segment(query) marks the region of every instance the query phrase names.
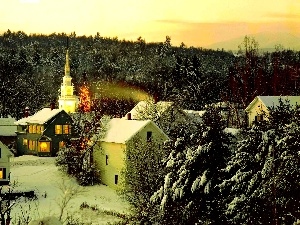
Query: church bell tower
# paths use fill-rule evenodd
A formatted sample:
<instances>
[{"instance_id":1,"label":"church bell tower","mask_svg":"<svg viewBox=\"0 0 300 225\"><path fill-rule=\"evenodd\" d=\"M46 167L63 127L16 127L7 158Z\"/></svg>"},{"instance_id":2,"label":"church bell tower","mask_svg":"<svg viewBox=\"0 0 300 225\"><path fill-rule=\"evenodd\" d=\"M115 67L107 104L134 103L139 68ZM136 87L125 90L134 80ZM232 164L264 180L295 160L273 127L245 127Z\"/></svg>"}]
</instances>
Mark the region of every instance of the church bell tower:
<instances>
[{"instance_id":1,"label":"church bell tower","mask_svg":"<svg viewBox=\"0 0 300 225\"><path fill-rule=\"evenodd\" d=\"M59 106L59 109L63 109L68 113L72 113L77 111L79 100L78 96L74 95L74 87L71 81L72 81L72 77L70 75L69 53L69 52L68 48L66 52L65 72L61 86L60 94L58 102Z\"/></svg>"}]
</instances>

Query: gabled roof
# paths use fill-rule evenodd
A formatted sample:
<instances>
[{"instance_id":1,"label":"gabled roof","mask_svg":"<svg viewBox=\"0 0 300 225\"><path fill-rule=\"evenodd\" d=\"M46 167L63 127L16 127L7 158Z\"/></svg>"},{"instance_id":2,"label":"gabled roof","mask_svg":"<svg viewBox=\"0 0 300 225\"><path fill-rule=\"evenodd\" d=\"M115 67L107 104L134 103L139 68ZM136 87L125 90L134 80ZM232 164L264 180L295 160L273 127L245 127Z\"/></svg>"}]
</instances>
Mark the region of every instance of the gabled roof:
<instances>
[{"instance_id":1,"label":"gabled roof","mask_svg":"<svg viewBox=\"0 0 300 225\"><path fill-rule=\"evenodd\" d=\"M287 99L288 100L290 105L293 106L298 105L296 104L300 105L300 96L256 96L253 101L249 104L245 110L248 111L252 108L252 107L257 101L261 101L266 107L275 107L279 105L279 99L281 98L283 101L284 103Z\"/></svg>"},{"instance_id":2,"label":"gabled roof","mask_svg":"<svg viewBox=\"0 0 300 225\"><path fill-rule=\"evenodd\" d=\"M4 156L6 156L10 157L14 156L12 152L11 152L7 146L0 141L0 147L2 152L1 153L1 158ZM0 162L1 160L0 158Z\"/></svg>"},{"instance_id":3,"label":"gabled roof","mask_svg":"<svg viewBox=\"0 0 300 225\"><path fill-rule=\"evenodd\" d=\"M108 122L107 126L107 130L105 136L101 141L105 142L122 143L124 144L132 138L141 130L149 124L153 124L157 129L157 130L163 134L167 137L167 136L155 123L150 120L129 120L122 118L113 118Z\"/></svg>"},{"instance_id":4,"label":"gabled roof","mask_svg":"<svg viewBox=\"0 0 300 225\"><path fill-rule=\"evenodd\" d=\"M43 124L45 123L55 116L59 113L65 110L61 109L52 109L51 111L51 108L43 108L43 109L39 111L33 115L26 118L23 118L15 122L16 125L20 125L35 124Z\"/></svg>"},{"instance_id":5,"label":"gabled roof","mask_svg":"<svg viewBox=\"0 0 300 225\"><path fill-rule=\"evenodd\" d=\"M140 119L140 115L143 113L150 113L149 116L152 113L157 113L156 118L151 118L154 120L159 117L173 105L175 104L173 102L161 101L154 103L150 101L140 101L129 113L131 114L131 118L135 120L136 119Z\"/></svg>"},{"instance_id":6,"label":"gabled roof","mask_svg":"<svg viewBox=\"0 0 300 225\"><path fill-rule=\"evenodd\" d=\"M0 136L16 136L16 135L15 131L17 130L17 126L13 123L17 121L14 118L10 117L6 118L0 118Z\"/></svg>"}]
</instances>

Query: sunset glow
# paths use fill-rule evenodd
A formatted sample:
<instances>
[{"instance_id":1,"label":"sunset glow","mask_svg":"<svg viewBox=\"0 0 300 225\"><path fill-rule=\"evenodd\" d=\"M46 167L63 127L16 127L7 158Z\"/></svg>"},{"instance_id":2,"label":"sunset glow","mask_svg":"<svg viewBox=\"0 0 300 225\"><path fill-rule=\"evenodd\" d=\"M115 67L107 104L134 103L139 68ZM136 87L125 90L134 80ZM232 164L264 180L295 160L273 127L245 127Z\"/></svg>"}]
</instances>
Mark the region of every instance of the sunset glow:
<instances>
[{"instance_id":1,"label":"sunset glow","mask_svg":"<svg viewBox=\"0 0 300 225\"><path fill-rule=\"evenodd\" d=\"M177 0L167 0L163 1L153 0L138 1L134 0L115 0L109 1L99 0L0 0L1 6L0 32L4 32L8 29L15 31L21 30L27 33L40 33L49 34L54 32L59 33L70 33L75 31L77 35L95 35L98 31L102 36L111 37L117 37L121 39L136 40L140 35L148 42L164 41L166 35L171 36L173 45L178 45L182 42L188 45L203 46L217 42L249 34L267 31L277 31L288 32L295 35L300 35L300 2L296 0L280 0L276 1L270 0L261 1L255 0L213 0L209 1L189 0L185 1Z\"/></svg>"}]
</instances>

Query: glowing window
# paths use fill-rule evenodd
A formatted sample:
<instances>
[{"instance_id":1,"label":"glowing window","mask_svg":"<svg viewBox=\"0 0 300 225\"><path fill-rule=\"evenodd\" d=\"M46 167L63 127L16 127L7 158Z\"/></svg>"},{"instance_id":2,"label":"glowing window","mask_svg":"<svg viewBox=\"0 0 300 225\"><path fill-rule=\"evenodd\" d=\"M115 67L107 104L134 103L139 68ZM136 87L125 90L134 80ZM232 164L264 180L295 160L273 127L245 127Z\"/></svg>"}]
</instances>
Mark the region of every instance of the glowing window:
<instances>
[{"instance_id":1,"label":"glowing window","mask_svg":"<svg viewBox=\"0 0 300 225\"><path fill-rule=\"evenodd\" d=\"M0 179L4 179L4 173L3 168L0 168Z\"/></svg>"},{"instance_id":2,"label":"glowing window","mask_svg":"<svg viewBox=\"0 0 300 225\"><path fill-rule=\"evenodd\" d=\"M63 133L66 134L70 134L71 132L71 128L70 130L71 126L72 125L63 125Z\"/></svg>"},{"instance_id":3,"label":"glowing window","mask_svg":"<svg viewBox=\"0 0 300 225\"><path fill-rule=\"evenodd\" d=\"M37 126L36 125L32 125L32 133L37 133Z\"/></svg>"},{"instance_id":4,"label":"glowing window","mask_svg":"<svg viewBox=\"0 0 300 225\"><path fill-rule=\"evenodd\" d=\"M30 140L28 140L28 149L31 150L36 150L36 141Z\"/></svg>"},{"instance_id":5,"label":"glowing window","mask_svg":"<svg viewBox=\"0 0 300 225\"><path fill-rule=\"evenodd\" d=\"M62 125L55 125L55 134L62 134Z\"/></svg>"},{"instance_id":6,"label":"glowing window","mask_svg":"<svg viewBox=\"0 0 300 225\"><path fill-rule=\"evenodd\" d=\"M61 148L65 147L65 142L64 141L60 141L59 144L59 148Z\"/></svg>"},{"instance_id":7,"label":"glowing window","mask_svg":"<svg viewBox=\"0 0 300 225\"><path fill-rule=\"evenodd\" d=\"M32 150L32 144L33 146L32 140L29 140L28 143L28 149L31 150Z\"/></svg>"},{"instance_id":8,"label":"glowing window","mask_svg":"<svg viewBox=\"0 0 300 225\"><path fill-rule=\"evenodd\" d=\"M50 142L40 142L40 152L50 152Z\"/></svg>"},{"instance_id":9,"label":"glowing window","mask_svg":"<svg viewBox=\"0 0 300 225\"><path fill-rule=\"evenodd\" d=\"M23 141L23 145L27 146L28 142L28 140L24 138Z\"/></svg>"},{"instance_id":10,"label":"glowing window","mask_svg":"<svg viewBox=\"0 0 300 225\"><path fill-rule=\"evenodd\" d=\"M36 133L39 134L41 133L41 127L42 126L38 125L36 127Z\"/></svg>"},{"instance_id":11,"label":"glowing window","mask_svg":"<svg viewBox=\"0 0 300 225\"><path fill-rule=\"evenodd\" d=\"M29 125L28 128L28 132L31 133L32 133L32 125Z\"/></svg>"}]
</instances>

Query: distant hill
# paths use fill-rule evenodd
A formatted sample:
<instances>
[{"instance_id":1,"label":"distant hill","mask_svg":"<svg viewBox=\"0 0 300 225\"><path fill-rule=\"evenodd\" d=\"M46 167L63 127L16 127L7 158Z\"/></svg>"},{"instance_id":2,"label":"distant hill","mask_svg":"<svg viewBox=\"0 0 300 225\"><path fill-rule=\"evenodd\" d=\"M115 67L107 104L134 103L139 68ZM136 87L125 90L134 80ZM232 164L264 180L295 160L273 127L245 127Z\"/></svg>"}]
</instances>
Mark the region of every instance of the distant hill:
<instances>
[{"instance_id":1,"label":"distant hill","mask_svg":"<svg viewBox=\"0 0 300 225\"><path fill-rule=\"evenodd\" d=\"M277 32L279 33L271 32L262 32L264 33L251 34L246 36L253 37L259 44L259 49L262 51L267 51L271 52L275 50L275 46L279 44L283 46L284 49L288 49L300 51L300 36L296 36L289 33L283 33ZM238 50L238 46L243 42L245 35L238 38L233 39L226 41L216 43L206 46L205 47L205 48L214 49L220 49L236 51Z\"/></svg>"}]
</instances>

